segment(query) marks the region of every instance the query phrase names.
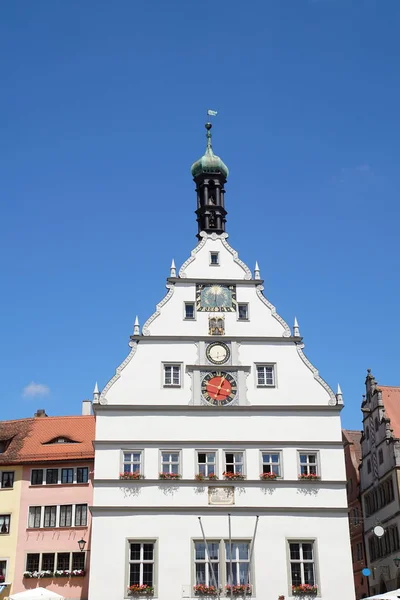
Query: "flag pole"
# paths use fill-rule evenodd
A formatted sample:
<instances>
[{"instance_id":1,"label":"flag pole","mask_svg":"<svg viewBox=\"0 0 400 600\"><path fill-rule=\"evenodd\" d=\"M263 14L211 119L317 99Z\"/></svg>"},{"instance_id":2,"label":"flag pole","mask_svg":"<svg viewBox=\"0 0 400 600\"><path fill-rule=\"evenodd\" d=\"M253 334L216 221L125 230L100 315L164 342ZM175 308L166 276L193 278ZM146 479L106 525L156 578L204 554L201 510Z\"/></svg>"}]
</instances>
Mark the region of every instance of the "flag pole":
<instances>
[{"instance_id":1,"label":"flag pole","mask_svg":"<svg viewBox=\"0 0 400 600\"><path fill-rule=\"evenodd\" d=\"M231 530L231 515L232 514L228 513L229 537L230 557L230 575L231 585L230 594L231 600L233 599L233 577L232 556L232 551Z\"/></svg>"},{"instance_id":2,"label":"flag pole","mask_svg":"<svg viewBox=\"0 0 400 600\"><path fill-rule=\"evenodd\" d=\"M249 561L248 580L248 584L251 585L250 576L252 561L254 549L254 544L258 525L259 517L260 516L256 515L256 519L253 536L251 543L250 554Z\"/></svg>"},{"instance_id":3,"label":"flag pole","mask_svg":"<svg viewBox=\"0 0 400 600\"><path fill-rule=\"evenodd\" d=\"M217 596L219 599L220 595L219 585L217 585L214 569L211 559L211 556L209 550L208 544L206 540L204 531L201 519L201 517L198 517L199 522L204 542L208 557L213 582L217 591Z\"/></svg>"}]
</instances>

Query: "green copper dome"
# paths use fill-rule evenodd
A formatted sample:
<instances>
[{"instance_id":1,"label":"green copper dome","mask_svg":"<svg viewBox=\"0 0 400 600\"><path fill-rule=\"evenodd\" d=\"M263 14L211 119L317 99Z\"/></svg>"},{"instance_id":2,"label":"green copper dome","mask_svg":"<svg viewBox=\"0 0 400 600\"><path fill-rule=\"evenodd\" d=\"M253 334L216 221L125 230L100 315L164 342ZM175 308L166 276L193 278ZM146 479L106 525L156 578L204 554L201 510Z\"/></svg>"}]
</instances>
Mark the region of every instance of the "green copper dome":
<instances>
[{"instance_id":1,"label":"green copper dome","mask_svg":"<svg viewBox=\"0 0 400 600\"><path fill-rule=\"evenodd\" d=\"M207 135L207 145L205 154L192 165L191 170L193 177L197 177L200 173L222 173L226 179L229 174L229 170L221 158L214 154L212 147L211 132L212 123L206 123Z\"/></svg>"}]
</instances>

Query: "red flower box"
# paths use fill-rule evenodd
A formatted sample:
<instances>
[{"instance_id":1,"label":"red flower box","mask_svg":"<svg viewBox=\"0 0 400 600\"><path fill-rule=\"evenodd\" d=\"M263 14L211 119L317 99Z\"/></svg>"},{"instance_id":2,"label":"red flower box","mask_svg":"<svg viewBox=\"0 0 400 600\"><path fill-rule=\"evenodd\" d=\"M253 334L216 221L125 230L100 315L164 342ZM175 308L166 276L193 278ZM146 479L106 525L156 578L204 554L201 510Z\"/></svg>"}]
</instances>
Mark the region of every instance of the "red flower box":
<instances>
[{"instance_id":1,"label":"red flower box","mask_svg":"<svg viewBox=\"0 0 400 600\"><path fill-rule=\"evenodd\" d=\"M252 591L252 586L249 584L240 584L236 585L226 585L225 588L226 594L229 595L232 593L235 596L240 596L251 595Z\"/></svg>"},{"instance_id":2,"label":"red flower box","mask_svg":"<svg viewBox=\"0 0 400 600\"><path fill-rule=\"evenodd\" d=\"M208 586L204 584L198 584L193 587L196 596L216 596L219 594L220 590L214 586Z\"/></svg>"},{"instance_id":3,"label":"red flower box","mask_svg":"<svg viewBox=\"0 0 400 600\"><path fill-rule=\"evenodd\" d=\"M268 473L261 473L260 475L260 479L266 481L273 480L277 479L278 475L276 473L270 472Z\"/></svg>"},{"instance_id":4,"label":"red flower box","mask_svg":"<svg viewBox=\"0 0 400 600\"><path fill-rule=\"evenodd\" d=\"M244 480L246 479L245 475L239 473L225 472L223 474L225 480L233 480L231 481L240 480Z\"/></svg>"},{"instance_id":5,"label":"red flower box","mask_svg":"<svg viewBox=\"0 0 400 600\"><path fill-rule=\"evenodd\" d=\"M144 477L144 476L137 472L133 472L135 473L120 473L120 479L127 480L134 480L143 479Z\"/></svg>"},{"instance_id":6,"label":"red flower box","mask_svg":"<svg viewBox=\"0 0 400 600\"><path fill-rule=\"evenodd\" d=\"M166 480L176 480L181 479L181 474L169 473L159 473L159 479Z\"/></svg>"},{"instance_id":7,"label":"red flower box","mask_svg":"<svg viewBox=\"0 0 400 600\"><path fill-rule=\"evenodd\" d=\"M149 596L153 595L154 591L154 587L144 584L135 584L133 585L128 587L128 594L136 596L143 595Z\"/></svg>"},{"instance_id":8,"label":"red flower box","mask_svg":"<svg viewBox=\"0 0 400 600\"><path fill-rule=\"evenodd\" d=\"M305 584L302 584L298 585L292 585L292 591L293 595L301 595L305 596L310 595L316 595L318 591L318 587L317 585Z\"/></svg>"},{"instance_id":9,"label":"red flower box","mask_svg":"<svg viewBox=\"0 0 400 600\"><path fill-rule=\"evenodd\" d=\"M320 476L316 474L311 474L302 473L304 474L299 474L298 477L299 480L312 480L310 481L319 480L320 478Z\"/></svg>"}]
</instances>

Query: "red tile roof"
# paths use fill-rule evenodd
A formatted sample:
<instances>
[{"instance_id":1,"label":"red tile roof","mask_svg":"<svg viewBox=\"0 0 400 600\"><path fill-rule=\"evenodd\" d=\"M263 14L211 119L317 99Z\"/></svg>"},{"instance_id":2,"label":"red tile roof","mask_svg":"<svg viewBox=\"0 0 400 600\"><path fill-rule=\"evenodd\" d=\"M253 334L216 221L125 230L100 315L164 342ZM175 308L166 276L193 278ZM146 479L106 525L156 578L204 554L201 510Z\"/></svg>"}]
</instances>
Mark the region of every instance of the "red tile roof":
<instances>
[{"instance_id":1,"label":"red tile roof","mask_svg":"<svg viewBox=\"0 0 400 600\"><path fill-rule=\"evenodd\" d=\"M400 387L394 387L378 385L377 389L381 391L382 395L382 399L384 406L386 415L390 420L390 427L393 431L395 437L400 439Z\"/></svg>"},{"instance_id":2,"label":"red tile roof","mask_svg":"<svg viewBox=\"0 0 400 600\"><path fill-rule=\"evenodd\" d=\"M345 442L346 442L352 446L352 450L351 454L356 459L352 461L357 469L360 460L362 456L361 447L361 442L360 444L362 432L354 430L342 430L342 434Z\"/></svg>"},{"instance_id":3,"label":"red tile roof","mask_svg":"<svg viewBox=\"0 0 400 600\"><path fill-rule=\"evenodd\" d=\"M0 441L10 441L8 447L0 456L0 464L20 464L32 462L60 461L71 460L94 459L94 452L92 444L95 434L95 416L65 416L63 417L41 417L11 421L0 422ZM74 441L64 443L58 442L48 443L58 438L62 438Z\"/></svg>"}]
</instances>

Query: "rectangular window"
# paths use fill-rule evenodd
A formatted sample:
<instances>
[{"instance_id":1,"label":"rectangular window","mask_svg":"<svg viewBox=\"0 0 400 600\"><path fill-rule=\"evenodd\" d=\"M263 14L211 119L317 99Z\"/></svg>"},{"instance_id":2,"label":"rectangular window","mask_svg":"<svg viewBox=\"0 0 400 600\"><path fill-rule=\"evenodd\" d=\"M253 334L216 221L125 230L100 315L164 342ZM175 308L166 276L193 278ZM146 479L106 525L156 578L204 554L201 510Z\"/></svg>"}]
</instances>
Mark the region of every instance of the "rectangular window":
<instances>
[{"instance_id":1,"label":"rectangular window","mask_svg":"<svg viewBox=\"0 0 400 600\"><path fill-rule=\"evenodd\" d=\"M87 526L87 504L78 504L77 506L76 504L75 517L75 526Z\"/></svg>"},{"instance_id":2,"label":"rectangular window","mask_svg":"<svg viewBox=\"0 0 400 600\"><path fill-rule=\"evenodd\" d=\"M367 472L368 474L371 473L371 461L369 460L367 460Z\"/></svg>"},{"instance_id":3,"label":"rectangular window","mask_svg":"<svg viewBox=\"0 0 400 600\"><path fill-rule=\"evenodd\" d=\"M28 527L31 528L40 528L41 524L41 507L39 506L32 506L34 507L29 507L29 514Z\"/></svg>"},{"instance_id":4,"label":"rectangular window","mask_svg":"<svg viewBox=\"0 0 400 600\"><path fill-rule=\"evenodd\" d=\"M44 571L49 571L54 572L55 562L55 554L53 553L43 553L42 556L42 561L41 570Z\"/></svg>"},{"instance_id":5,"label":"rectangular window","mask_svg":"<svg viewBox=\"0 0 400 600\"><path fill-rule=\"evenodd\" d=\"M238 320L247 320L249 319L248 304L249 303L238 303Z\"/></svg>"},{"instance_id":6,"label":"rectangular window","mask_svg":"<svg viewBox=\"0 0 400 600\"><path fill-rule=\"evenodd\" d=\"M154 586L154 554L155 544L151 542L131 542L129 545L129 586L136 585L141 585Z\"/></svg>"},{"instance_id":7,"label":"rectangular window","mask_svg":"<svg viewBox=\"0 0 400 600\"><path fill-rule=\"evenodd\" d=\"M194 320L195 318L195 306L193 302L185 302L185 319L188 320Z\"/></svg>"},{"instance_id":8,"label":"rectangular window","mask_svg":"<svg viewBox=\"0 0 400 600\"><path fill-rule=\"evenodd\" d=\"M181 384L181 365L178 364L174 365L164 365L164 387L170 386L174 386L179 387Z\"/></svg>"},{"instance_id":9,"label":"rectangular window","mask_svg":"<svg viewBox=\"0 0 400 600\"><path fill-rule=\"evenodd\" d=\"M207 541L207 546L203 541L194 542L195 546L195 585L220 586L220 569L219 564L220 544L219 542Z\"/></svg>"},{"instance_id":10,"label":"rectangular window","mask_svg":"<svg viewBox=\"0 0 400 600\"><path fill-rule=\"evenodd\" d=\"M46 472L46 484L50 485L51 484L58 484L58 469L47 469Z\"/></svg>"},{"instance_id":11,"label":"rectangular window","mask_svg":"<svg viewBox=\"0 0 400 600\"><path fill-rule=\"evenodd\" d=\"M71 527L72 525L72 505L64 505L60 506L60 515L59 526L62 527Z\"/></svg>"},{"instance_id":12,"label":"rectangular window","mask_svg":"<svg viewBox=\"0 0 400 600\"><path fill-rule=\"evenodd\" d=\"M1 560L0 563L0 582L5 582L6 580L7 561L5 560Z\"/></svg>"},{"instance_id":13,"label":"rectangular window","mask_svg":"<svg viewBox=\"0 0 400 600\"><path fill-rule=\"evenodd\" d=\"M74 469L72 468L63 468L61 471L61 483L64 484L72 484L73 482L74 476L73 478L74 473Z\"/></svg>"},{"instance_id":14,"label":"rectangular window","mask_svg":"<svg viewBox=\"0 0 400 600\"><path fill-rule=\"evenodd\" d=\"M88 467L78 467L77 470L77 483L88 483L88 478L89 472Z\"/></svg>"},{"instance_id":15,"label":"rectangular window","mask_svg":"<svg viewBox=\"0 0 400 600\"><path fill-rule=\"evenodd\" d=\"M85 566L85 553L83 552L79 552L75 553L75 551L72 555L72 570L84 570Z\"/></svg>"},{"instance_id":16,"label":"rectangular window","mask_svg":"<svg viewBox=\"0 0 400 600\"><path fill-rule=\"evenodd\" d=\"M32 554L27 554L26 565L26 571L32 571L30 572L39 571L40 554L38 553L30 553Z\"/></svg>"},{"instance_id":17,"label":"rectangular window","mask_svg":"<svg viewBox=\"0 0 400 600\"><path fill-rule=\"evenodd\" d=\"M43 527L56 527L56 519L57 507L55 506L45 506L44 509L44 522Z\"/></svg>"},{"instance_id":18,"label":"rectangular window","mask_svg":"<svg viewBox=\"0 0 400 600\"><path fill-rule=\"evenodd\" d=\"M219 265L219 252L210 252L210 265Z\"/></svg>"},{"instance_id":19,"label":"rectangular window","mask_svg":"<svg viewBox=\"0 0 400 600\"><path fill-rule=\"evenodd\" d=\"M197 452L198 462L198 474L208 477L211 475L216 475L216 452Z\"/></svg>"},{"instance_id":20,"label":"rectangular window","mask_svg":"<svg viewBox=\"0 0 400 600\"><path fill-rule=\"evenodd\" d=\"M142 451L134 451L130 452L123 452L123 473L137 473L141 474L141 467Z\"/></svg>"},{"instance_id":21,"label":"rectangular window","mask_svg":"<svg viewBox=\"0 0 400 600\"><path fill-rule=\"evenodd\" d=\"M290 561L291 579L292 586L299 586L303 584L316 585L313 542L289 542Z\"/></svg>"},{"instance_id":22,"label":"rectangular window","mask_svg":"<svg viewBox=\"0 0 400 600\"><path fill-rule=\"evenodd\" d=\"M10 515L0 515L0 534L2 535L7 534L9 533L10 525Z\"/></svg>"},{"instance_id":23,"label":"rectangular window","mask_svg":"<svg viewBox=\"0 0 400 600\"><path fill-rule=\"evenodd\" d=\"M169 474L180 474L180 455L179 451L161 451L161 472Z\"/></svg>"},{"instance_id":24,"label":"rectangular window","mask_svg":"<svg viewBox=\"0 0 400 600\"><path fill-rule=\"evenodd\" d=\"M225 542L226 564L226 580L228 585L246 585L250 583L250 556L249 549L250 545L249 542L231 542L231 549L229 542ZM232 556L232 577L231 574L231 554Z\"/></svg>"},{"instance_id":25,"label":"rectangular window","mask_svg":"<svg viewBox=\"0 0 400 600\"><path fill-rule=\"evenodd\" d=\"M318 475L317 453L299 453L300 471L300 475Z\"/></svg>"},{"instance_id":26,"label":"rectangular window","mask_svg":"<svg viewBox=\"0 0 400 600\"><path fill-rule=\"evenodd\" d=\"M33 469L31 473L31 485L42 485L43 483L43 469Z\"/></svg>"},{"instance_id":27,"label":"rectangular window","mask_svg":"<svg viewBox=\"0 0 400 600\"><path fill-rule=\"evenodd\" d=\"M257 365L257 387L273 387L275 384L274 369L274 365Z\"/></svg>"},{"instance_id":28,"label":"rectangular window","mask_svg":"<svg viewBox=\"0 0 400 600\"><path fill-rule=\"evenodd\" d=\"M1 481L1 487L4 488L13 488L14 480L14 472L12 471L4 471L2 472Z\"/></svg>"},{"instance_id":29,"label":"rectangular window","mask_svg":"<svg viewBox=\"0 0 400 600\"><path fill-rule=\"evenodd\" d=\"M57 555L57 570L63 570L61 571L69 570L70 568L70 553L68 552L59 552Z\"/></svg>"},{"instance_id":30,"label":"rectangular window","mask_svg":"<svg viewBox=\"0 0 400 600\"><path fill-rule=\"evenodd\" d=\"M244 474L244 452L225 452L225 472L237 474Z\"/></svg>"},{"instance_id":31,"label":"rectangular window","mask_svg":"<svg viewBox=\"0 0 400 600\"><path fill-rule=\"evenodd\" d=\"M262 473L273 473L279 477L281 476L280 453L278 452L262 452Z\"/></svg>"},{"instance_id":32,"label":"rectangular window","mask_svg":"<svg viewBox=\"0 0 400 600\"><path fill-rule=\"evenodd\" d=\"M357 543L356 547L356 551L357 561L359 561L363 560L363 550L362 545L361 543Z\"/></svg>"},{"instance_id":33,"label":"rectangular window","mask_svg":"<svg viewBox=\"0 0 400 600\"><path fill-rule=\"evenodd\" d=\"M378 459L380 466L383 462L383 450L381 449L379 449L378 455Z\"/></svg>"}]
</instances>

